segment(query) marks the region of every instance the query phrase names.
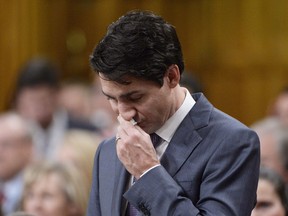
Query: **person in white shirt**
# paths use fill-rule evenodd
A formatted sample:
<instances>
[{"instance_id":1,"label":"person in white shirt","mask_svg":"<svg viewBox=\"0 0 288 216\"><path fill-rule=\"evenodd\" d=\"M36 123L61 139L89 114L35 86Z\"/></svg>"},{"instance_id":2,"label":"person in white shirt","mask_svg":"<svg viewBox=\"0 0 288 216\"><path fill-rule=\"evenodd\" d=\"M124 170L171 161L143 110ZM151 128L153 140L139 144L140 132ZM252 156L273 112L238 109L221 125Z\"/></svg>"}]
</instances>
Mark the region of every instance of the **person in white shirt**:
<instances>
[{"instance_id":1,"label":"person in white shirt","mask_svg":"<svg viewBox=\"0 0 288 216\"><path fill-rule=\"evenodd\" d=\"M2 210L5 216L6 215L14 211L19 207L19 203L21 198L23 187L23 181L22 177L24 169L34 160L34 156L32 136L30 132L26 122L17 114L8 112L9 113L2 113L0 116L0 189L3 194L2 205Z\"/></svg>"}]
</instances>

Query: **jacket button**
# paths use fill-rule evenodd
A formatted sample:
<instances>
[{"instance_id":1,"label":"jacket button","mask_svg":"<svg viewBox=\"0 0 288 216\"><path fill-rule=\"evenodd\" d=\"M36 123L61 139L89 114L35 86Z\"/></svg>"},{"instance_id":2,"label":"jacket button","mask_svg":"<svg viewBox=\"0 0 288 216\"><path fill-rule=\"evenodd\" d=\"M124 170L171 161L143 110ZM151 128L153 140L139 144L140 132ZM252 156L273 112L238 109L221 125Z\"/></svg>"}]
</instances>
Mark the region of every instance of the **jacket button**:
<instances>
[{"instance_id":1,"label":"jacket button","mask_svg":"<svg viewBox=\"0 0 288 216\"><path fill-rule=\"evenodd\" d=\"M138 208L139 206L139 208L145 216L150 216L151 215L149 210L147 209L143 203L142 203L140 204L139 204Z\"/></svg>"}]
</instances>

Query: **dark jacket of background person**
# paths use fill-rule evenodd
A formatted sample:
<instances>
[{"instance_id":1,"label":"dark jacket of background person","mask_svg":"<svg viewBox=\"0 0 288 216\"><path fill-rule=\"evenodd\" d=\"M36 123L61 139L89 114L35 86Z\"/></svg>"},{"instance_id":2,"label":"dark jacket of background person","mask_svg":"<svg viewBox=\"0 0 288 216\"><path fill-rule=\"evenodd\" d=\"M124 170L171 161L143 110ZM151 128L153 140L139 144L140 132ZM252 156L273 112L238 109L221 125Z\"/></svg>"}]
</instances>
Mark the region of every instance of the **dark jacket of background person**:
<instances>
[{"instance_id":1,"label":"dark jacket of background person","mask_svg":"<svg viewBox=\"0 0 288 216\"><path fill-rule=\"evenodd\" d=\"M36 146L36 151L40 159L41 158L53 158L57 149L62 142L65 132L70 129L79 129L97 132L98 130L95 126L88 122L71 117L68 112L60 107L58 103L58 98L60 82L60 71L47 59L38 57L40 58L34 58L29 61L21 68L15 92L14 105L15 111L28 120L29 120L33 129L33 138Z\"/></svg>"}]
</instances>

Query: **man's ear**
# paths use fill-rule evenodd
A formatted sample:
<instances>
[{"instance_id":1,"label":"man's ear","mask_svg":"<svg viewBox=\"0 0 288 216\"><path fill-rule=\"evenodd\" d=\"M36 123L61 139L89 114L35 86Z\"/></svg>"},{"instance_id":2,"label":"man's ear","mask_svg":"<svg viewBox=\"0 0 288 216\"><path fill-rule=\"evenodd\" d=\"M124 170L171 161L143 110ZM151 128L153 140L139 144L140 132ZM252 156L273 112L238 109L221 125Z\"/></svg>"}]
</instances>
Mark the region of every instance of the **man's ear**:
<instances>
[{"instance_id":1,"label":"man's ear","mask_svg":"<svg viewBox=\"0 0 288 216\"><path fill-rule=\"evenodd\" d=\"M172 65L168 68L166 72L165 77L167 80L167 84L168 84L170 88L174 88L175 87L179 84L181 75L180 72L179 67L175 64Z\"/></svg>"}]
</instances>

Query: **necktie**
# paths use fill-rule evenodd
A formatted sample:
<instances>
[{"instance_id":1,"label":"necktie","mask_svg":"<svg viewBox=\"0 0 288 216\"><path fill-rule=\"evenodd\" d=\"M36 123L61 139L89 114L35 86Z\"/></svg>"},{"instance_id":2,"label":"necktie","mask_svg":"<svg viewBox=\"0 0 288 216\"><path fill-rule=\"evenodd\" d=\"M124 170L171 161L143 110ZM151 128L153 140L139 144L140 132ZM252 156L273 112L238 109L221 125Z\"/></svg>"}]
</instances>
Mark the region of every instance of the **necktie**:
<instances>
[{"instance_id":1,"label":"necktie","mask_svg":"<svg viewBox=\"0 0 288 216\"><path fill-rule=\"evenodd\" d=\"M155 149L159 146L161 139L162 138L155 133L151 133L153 134L150 134L150 137L153 145ZM126 216L137 216L138 212L139 213L137 209L132 205L129 203L128 202L127 212ZM135 181L135 180L134 176L133 179L133 185Z\"/></svg>"},{"instance_id":2,"label":"necktie","mask_svg":"<svg viewBox=\"0 0 288 216\"><path fill-rule=\"evenodd\" d=\"M155 133L153 133L149 135L151 136L150 137L153 144L154 148L157 148L159 146L161 139L162 138Z\"/></svg>"}]
</instances>

